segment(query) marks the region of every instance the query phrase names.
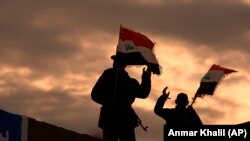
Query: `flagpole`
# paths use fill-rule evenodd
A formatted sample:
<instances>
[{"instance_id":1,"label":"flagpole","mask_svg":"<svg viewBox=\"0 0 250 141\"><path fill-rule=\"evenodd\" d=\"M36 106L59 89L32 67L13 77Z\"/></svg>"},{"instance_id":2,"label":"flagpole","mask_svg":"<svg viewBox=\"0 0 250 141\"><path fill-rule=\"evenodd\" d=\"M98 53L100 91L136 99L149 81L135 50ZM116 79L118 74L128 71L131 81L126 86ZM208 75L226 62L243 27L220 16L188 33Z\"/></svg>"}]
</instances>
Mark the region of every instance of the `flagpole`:
<instances>
[{"instance_id":1,"label":"flagpole","mask_svg":"<svg viewBox=\"0 0 250 141\"><path fill-rule=\"evenodd\" d=\"M117 96L117 92L118 80L118 74L119 68L115 68L115 72L116 70L115 75L115 80L114 93L114 98L118 97Z\"/></svg>"},{"instance_id":2,"label":"flagpole","mask_svg":"<svg viewBox=\"0 0 250 141\"><path fill-rule=\"evenodd\" d=\"M197 98L196 94L195 97L193 99L192 103L189 105L192 106L193 105Z\"/></svg>"}]
</instances>

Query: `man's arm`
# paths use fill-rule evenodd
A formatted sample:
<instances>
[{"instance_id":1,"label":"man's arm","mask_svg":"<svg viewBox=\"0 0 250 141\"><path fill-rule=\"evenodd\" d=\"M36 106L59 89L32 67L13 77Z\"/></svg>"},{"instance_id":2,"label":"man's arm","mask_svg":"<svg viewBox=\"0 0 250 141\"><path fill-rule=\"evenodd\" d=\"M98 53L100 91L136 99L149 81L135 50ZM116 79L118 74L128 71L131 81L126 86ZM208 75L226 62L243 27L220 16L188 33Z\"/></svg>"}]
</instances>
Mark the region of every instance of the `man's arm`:
<instances>
[{"instance_id":1,"label":"man's arm","mask_svg":"<svg viewBox=\"0 0 250 141\"><path fill-rule=\"evenodd\" d=\"M169 100L168 96L169 97L170 92L166 93L167 88L166 86L163 90L163 91L162 95L158 98L155 106L154 109L155 114L161 117L164 117L163 112L164 109L163 108L165 103L168 98Z\"/></svg>"},{"instance_id":2,"label":"man's arm","mask_svg":"<svg viewBox=\"0 0 250 141\"><path fill-rule=\"evenodd\" d=\"M105 102L106 96L105 98L106 88L105 83L109 83L107 81L107 71L108 70L104 71L102 75L99 78L95 84L91 92L91 96L92 100L99 104L104 104Z\"/></svg>"},{"instance_id":3,"label":"man's arm","mask_svg":"<svg viewBox=\"0 0 250 141\"><path fill-rule=\"evenodd\" d=\"M137 96L137 97L142 98L147 98L150 93L151 89L151 72L148 68L146 71L144 67L142 74L142 81L140 86L141 88L140 90L142 91L138 93Z\"/></svg>"}]
</instances>

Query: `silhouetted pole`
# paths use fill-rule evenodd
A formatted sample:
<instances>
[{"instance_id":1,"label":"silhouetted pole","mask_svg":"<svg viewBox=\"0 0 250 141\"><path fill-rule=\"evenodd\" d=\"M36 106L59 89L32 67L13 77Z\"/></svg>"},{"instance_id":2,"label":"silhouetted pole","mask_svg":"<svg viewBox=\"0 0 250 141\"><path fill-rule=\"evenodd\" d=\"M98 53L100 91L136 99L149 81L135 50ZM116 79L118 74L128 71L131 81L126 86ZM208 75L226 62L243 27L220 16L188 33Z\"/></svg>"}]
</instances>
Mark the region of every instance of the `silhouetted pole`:
<instances>
[{"instance_id":1,"label":"silhouetted pole","mask_svg":"<svg viewBox=\"0 0 250 141\"><path fill-rule=\"evenodd\" d=\"M196 95L193 99L192 103L189 105L191 106L196 102L194 101L198 98L197 97Z\"/></svg>"}]
</instances>

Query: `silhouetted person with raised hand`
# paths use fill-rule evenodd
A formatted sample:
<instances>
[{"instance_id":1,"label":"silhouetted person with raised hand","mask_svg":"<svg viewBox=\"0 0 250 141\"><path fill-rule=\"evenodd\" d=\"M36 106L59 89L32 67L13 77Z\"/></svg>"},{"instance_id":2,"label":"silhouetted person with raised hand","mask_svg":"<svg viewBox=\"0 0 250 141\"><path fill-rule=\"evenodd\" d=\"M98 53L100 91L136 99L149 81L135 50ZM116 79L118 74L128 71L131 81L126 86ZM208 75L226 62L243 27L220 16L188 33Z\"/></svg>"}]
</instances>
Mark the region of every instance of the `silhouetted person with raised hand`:
<instances>
[{"instance_id":1,"label":"silhouetted person with raised hand","mask_svg":"<svg viewBox=\"0 0 250 141\"><path fill-rule=\"evenodd\" d=\"M201 119L193 108L192 106L188 106L189 103L187 94L183 93L179 93L175 101L176 105L175 108L163 108L163 107L169 96L170 92L166 93L167 88L166 86L163 90L162 94L158 99L154 108L154 110L155 114L161 117L166 120L166 125L174 127L197 127L203 125Z\"/></svg>"},{"instance_id":2,"label":"silhouetted person with raised hand","mask_svg":"<svg viewBox=\"0 0 250 141\"><path fill-rule=\"evenodd\" d=\"M132 107L132 105L136 98L143 98L143 99L147 98L150 92L151 88L151 71L147 69L147 70L143 69L142 76L141 84L135 79L129 76L125 69L127 65L123 63L119 56L114 55L111 57L113 60L113 67L106 70L103 73L99 78L92 90L91 95L92 100L97 103L102 105L101 109L100 114L98 125L103 131L103 141L136 141L135 133L134 129L140 124L140 120Z\"/></svg>"},{"instance_id":3,"label":"silhouetted person with raised hand","mask_svg":"<svg viewBox=\"0 0 250 141\"><path fill-rule=\"evenodd\" d=\"M154 108L154 110L155 114L159 116L164 119L165 119L166 123L164 126L164 141L175 140L177 139L175 138L170 138L173 136L168 136L169 134L169 130L177 129L179 131L185 130L187 129L192 130L192 128L200 128L203 124L195 110L191 107L193 106L188 106L189 103L187 94L183 93L179 93L176 98L175 101L176 106L173 108L163 108L165 103L169 99L170 92L167 93L166 91L168 87L165 87L162 92L162 94L158 99Z\"/></svg>"}]
</instances>

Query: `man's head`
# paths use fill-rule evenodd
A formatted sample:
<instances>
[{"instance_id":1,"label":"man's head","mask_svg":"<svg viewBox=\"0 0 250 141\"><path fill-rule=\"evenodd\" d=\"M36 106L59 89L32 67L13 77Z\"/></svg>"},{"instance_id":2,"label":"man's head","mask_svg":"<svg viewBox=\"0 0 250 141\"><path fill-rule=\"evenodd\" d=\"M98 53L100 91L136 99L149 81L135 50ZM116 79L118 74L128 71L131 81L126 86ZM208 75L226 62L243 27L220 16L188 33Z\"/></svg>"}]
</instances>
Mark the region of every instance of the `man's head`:
<instances>
[{"instance_id":1,"label":"man's head","mask_svg":"<svg viewBox=\"0 0 250 141\"><path fill-rule=\"evenodd\" d=\"M118 55L113 55L112 54L111 59L113 59L114 63L113 61L113 67L116 68L121 68L125 69L126 65L127 66Z\"/></svg>"},{"instance_id":2,"label":"man's head","mask_svg":"<svg viewBox=\"0 0 250 141\"><path fill-rule=\"evenodd\" d=\"M179 93L177 96L176 100L175 101L176 104L182 106L187 106L188 104L189 103L187 94L183 93Z\"/></svg>"}]
</instances>

